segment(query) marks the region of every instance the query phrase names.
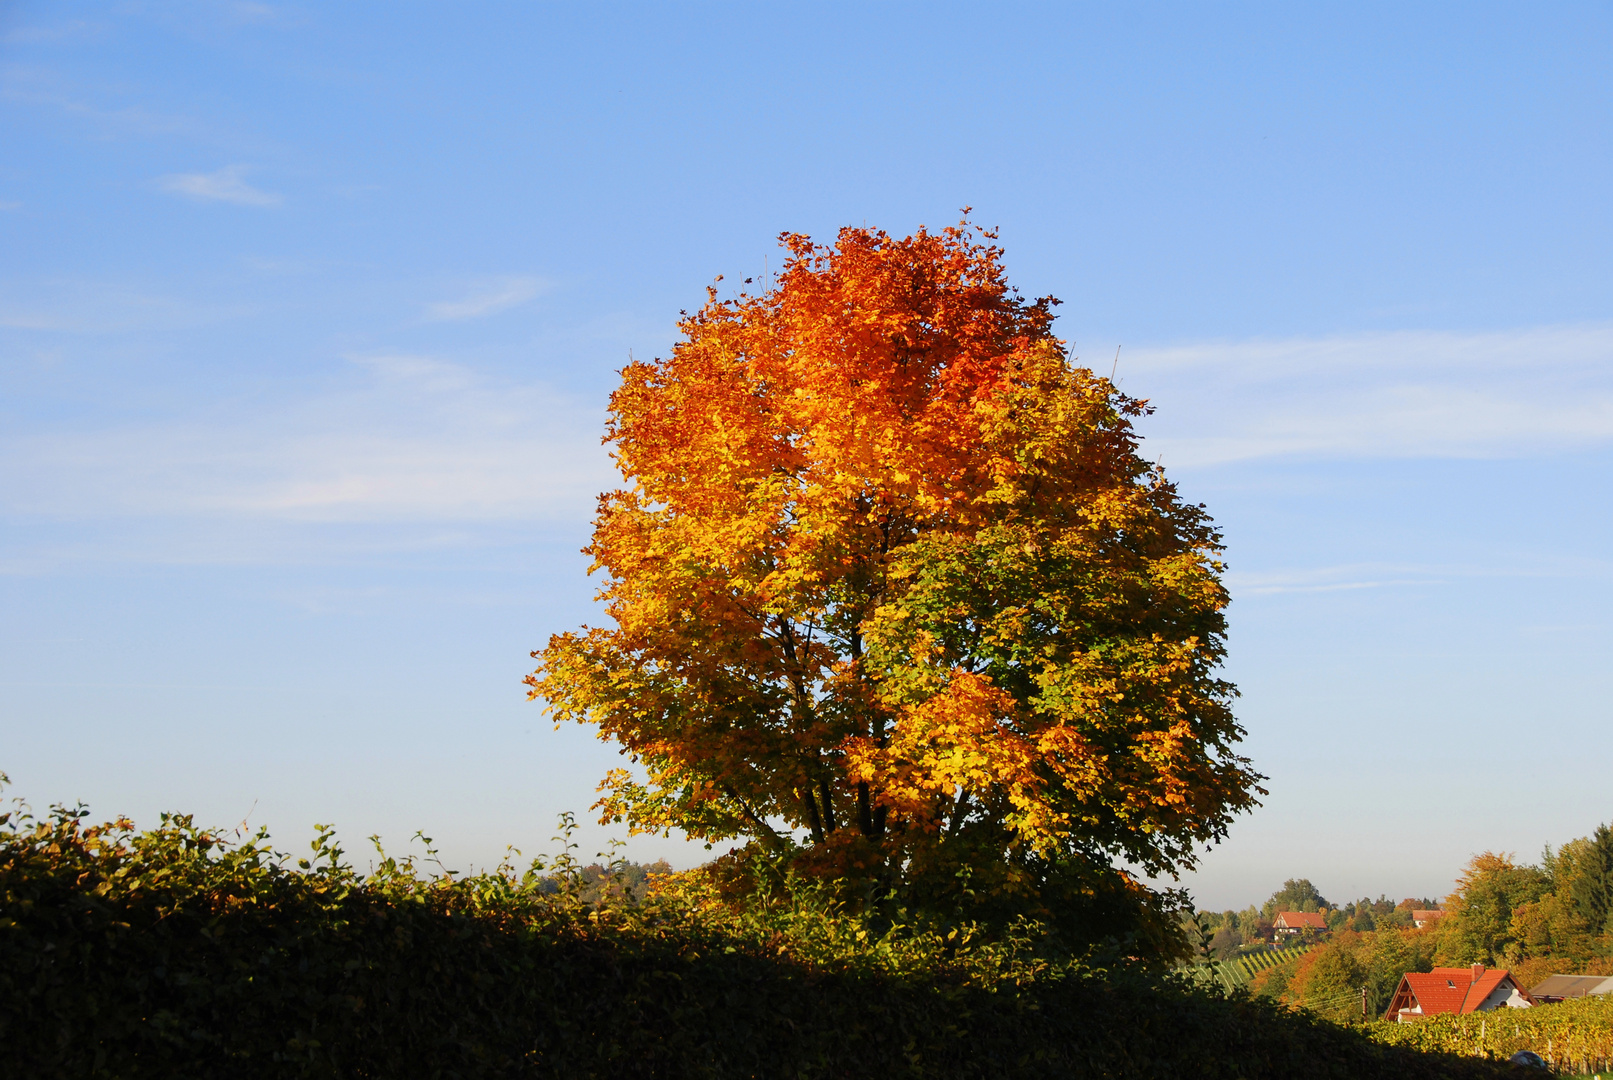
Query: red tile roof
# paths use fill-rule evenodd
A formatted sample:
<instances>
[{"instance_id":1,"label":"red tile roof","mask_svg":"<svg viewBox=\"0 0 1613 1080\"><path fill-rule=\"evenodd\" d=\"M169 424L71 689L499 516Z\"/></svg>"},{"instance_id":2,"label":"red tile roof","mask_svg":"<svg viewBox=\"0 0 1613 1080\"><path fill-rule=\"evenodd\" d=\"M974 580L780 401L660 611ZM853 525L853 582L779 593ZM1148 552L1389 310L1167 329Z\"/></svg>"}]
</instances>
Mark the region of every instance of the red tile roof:
<instances>
[{"instance_id":1,"label":"red tile roof","mask_svg":"<svg viewBox=\"0 0 1613 1080\"><path fill-rule=\"evenodd\" d=\"M1317 913L1295 912L1283 911L1277 913L1274 925L1280 927L1295 929L1304 928L1323 930L1327 929L1324 915Z\"/></svg>"},{"instance_id":2,"label":"red tile roof","mask_svg":"<svg viewBox=\"0 0 1613 1080\"><path fill-rule=\"evenodd\" d=\"M1411 914L1414 922L1421 923L1434 920L1443 917L1446 913L1441 910L1436 910L1414 909Z\"/></svg>"},{"instance_id":3,"label":"red tile roof","mask_svg":"<svg viewBox=\"0 0 1613 1080\"><path fill-rule=\"evenodd\" d=\"M1486 969L1476 968L1436 968L1430 973L1406 973L1391 1003L1389 1018L1400 1010L1421 1006L1422 1015L1474 1012L1497 987L1506 982L1516 986L1506 969Z\"/></svg>"}]
</instances>

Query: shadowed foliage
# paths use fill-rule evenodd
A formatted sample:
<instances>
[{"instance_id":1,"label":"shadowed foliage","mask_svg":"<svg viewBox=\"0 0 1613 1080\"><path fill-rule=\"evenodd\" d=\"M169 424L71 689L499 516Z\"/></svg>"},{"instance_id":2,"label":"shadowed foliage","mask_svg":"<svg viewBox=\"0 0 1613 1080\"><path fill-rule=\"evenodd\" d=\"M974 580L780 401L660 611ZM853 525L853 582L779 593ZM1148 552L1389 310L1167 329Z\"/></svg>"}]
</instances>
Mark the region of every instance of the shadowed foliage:
<instances>
[{"instance_id":1,"label":"shadowed foliage","mask_svg":"<svg viewBox=\"0 0 1613 1080\"><path fill-rule=\"evenodd\" d=\"M348 869L328 828L314 841L312 858L293 862L258 837L229 841L176 816L145 833L122 821L87 827L80 812L60 811L44 822L17 812L0 819L0 1072L33 1078L474 1077L1424 1077L1475 1078L1500 1074L1482 1062L1381 1047L1358 1035L1248 997L1224 997L1141 967L1087 963L1048 954L1036 928L1026 923L989 942L968 925L945 931L875 925L837 910L814 884L759 886L748 909L736 910L700 875L666 875L644 904L590 905L576 863L456 878L421 875L412 861L386 858L367 876Z\"/></svg>"}]
</instances>

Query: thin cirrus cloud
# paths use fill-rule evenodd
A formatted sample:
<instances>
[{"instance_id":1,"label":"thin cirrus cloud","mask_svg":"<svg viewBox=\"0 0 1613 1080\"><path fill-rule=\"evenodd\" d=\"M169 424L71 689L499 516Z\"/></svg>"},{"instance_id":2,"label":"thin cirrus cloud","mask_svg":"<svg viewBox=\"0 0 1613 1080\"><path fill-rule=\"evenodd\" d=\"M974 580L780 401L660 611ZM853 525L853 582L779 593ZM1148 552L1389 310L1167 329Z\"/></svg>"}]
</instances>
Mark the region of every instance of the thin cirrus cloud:
<instances>
[{"instance_id":1,"label":"thin cirrus cloud","mask_svg":"<svg viewBox=\"0 0 1613 1080\"><path fill-rule=\"evenodd\" d=\"M76 19L68 22L52 25L39 25L15 27L0 34L0 40L12 44L28 44L55 41L103 29L100 25L81 19Z\"/></svg>"},{"instance_id":2,"label":"thin cirrus cloud","mask_svg":"<svg viewBox=\"0 0 1613 1080\"><path fill-rule=\"evenodd\" d=\"M1287 340L1203 344L1123 351L1119 363L1122 390L1151 401L1157 411L1140 425L1149 455L1158 455L1167 467L1210 467L1257 459L1468 458L1531 457L1613 442L1613 324L1592 324L1482 333L1404 332Z\"/></svg>"},{"instance_id":3,"label":"thin cirrus cloud","mask_svg":"<svg viewBox=\"0 0 1613 1080\"><path fill-rule=\"evenodd\" d=\"M171 193L202 201L222 202L252 207L271 207L280 205L283 200L281 195L253 187L244 180L245 166L232 165L211 173L171 174L160 179L159 184L162 189Z\"/></svg>"},{"instance_id":4,"label":"thin cirrus cloud","mask_svg":"<svg viewBox=\"0 0 1613 1080\"><path fill-rule=\"evenodd\" d=\"M460 366L416 356L374 356L357 360L359 370L346 389L254 415L236 415L227 423L200 419L95 431L43 433L0 441L0 507L11 514L60 519L111 517L222 518L313 523L411 522L445 524L586 519L596 493L612 483L610 460L598 442L604 416L542 386L493 383Z\"/></svg>"},{"instance_id":5,"label":"thin cirrus cloud","mask_svg":"<svg viewBox=\"0 0 1613 1080\"><path fill-rule=\"evenodd\" d=\"M333 389L245 412L204 402L172 420L139 424L53 423L45 428L0 435L0 511L16 520L190 522L280 523L288 530L319 523L408 523L459 530L469 537L500 522L585 523L597 493L620 482L600 441L604 402L585 402L538 383L501 380L429 356L389 354L358 357ZM1142 421L1146 454L1163 456L1167 467L1211 468L1258 460L1481 456L1530 457L1613 440L1613 327L1595 325L1485 334L1412 333L1186 346L1122 354L1122 389L1155 402L1158 413ZM1339 573L1242 581L1245 591L1280 593L1437 584L1452 571L1399 567L1352 567Z\"/></svg>"},{"instance_id":6,"label":"thin cirrus cloud","mask_svg":"<svg viewBox=\"0 0 1613 1080\"><path fill-rule=\"evenodd\" d=\"M43 331L76 335L115 335L124 333L161 332L213 323L246 315L257 309L251 302L227 304L201 302L177 295L151 291L133 283L90 278L23 281L0 279L0 329Z\"/></svg>"},{"instance_id":7,"label":"thin cirrus cloud","mask_svg":"<svg viewBox=\"0 0 1613 1080\"><path fill-rule=\"evenodd\" d=\"M1355 563L1326 566L1278 568L1258 571L1229 571L1222 580L1235 595L1243 597L1332 592L1390 588L1438 587L1465 580L1506 578L1569 579L1580 581L1613 581L1613 560L1577 556L1545 555L1515 557L1499 562L1421 564L1415 563Z\"/></svg>"},{"instance_id":8,"label":"thin cirrus cloud","mask_svg":"<svg viewBox=\"0 0 1613 1080\"><path fill-rule=\"evenodd\" d=\"M1481 575L1484 571L1471 567L1371 564L1351 564L1336 566L1254 572L1229 572L1223 580L1239 596L1249 596L1346 591L1392 587L1443 585L1452 577L1469 577Z\"/></svg>"},{"instance_id":9,"label":"thin cirrus cloud","mask_svg":"<svg viewBox=\"0 0 1613 1080\"><path fill-rule=\"evenodd\" d=\"M434 303L427 306L427 317L434 321L456 321L486 317L523 304L537 296L548 288L549 283L542 278L526 276L505 278L476 290L457 300Z\"/></svg>"}]
</instances>

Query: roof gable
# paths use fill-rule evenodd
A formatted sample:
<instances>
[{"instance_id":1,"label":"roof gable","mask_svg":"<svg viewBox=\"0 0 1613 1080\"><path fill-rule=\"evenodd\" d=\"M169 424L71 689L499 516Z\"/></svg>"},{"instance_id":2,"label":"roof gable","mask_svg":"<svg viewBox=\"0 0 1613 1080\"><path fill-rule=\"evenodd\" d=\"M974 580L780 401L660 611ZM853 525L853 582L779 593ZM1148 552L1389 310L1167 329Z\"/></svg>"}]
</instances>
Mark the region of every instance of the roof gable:
<instances>
[{"instance_id":1,"label":"roof gable","mask_svg":"<svg viewBox=\"0 0 1613 1080\"><path fill-rule=\"evenodd\" d=\"M1295 929L1303 928L1325 930L1326 926L1325 917L1320 913L1282 911L1278 912L1273 925L1277 927Z\"/></svg>"},{"instance_id":2,"label":"roof gable","mask_svg":"<svg viewBox=\"0 0 1613 1080\"><path fill-rule=\"evenodd\" d=\"M1471 973L1466 969L1436 969L1428 973L1407 973L1402 977L1416 1004L1425 1015L1440 1013L1458 1013L1470 986Z\"/></svg>"},{"instance_id":3,"label":"roof gable","mask_svg":"<svg viewBox=\"0 0 1613 1080\"><path fill-rule=\"evenodd\" d=\"M1509 972L1503 969L1491 969L1484 972L1472 985L1465 997L1461 1011L1466 1014L1476 1011L1495 990L1504 984L1512 985Z\"/></svg>"},{"instance_id":4,"label":"roof gable","mask_svg":"<svg viewBox=\"0 0 1613 1080\"><path fill-rule=\"evenodd\" d=\"M1470 1013L1476 1011L1493 992L1504 984L1513 989L1517 987L1506 969L1483 969L1475 979L1473 968L1436 968L1428 973L1407 973L1403 976L1401 989L1409 991L1410 1000L1401 1008L1420 1007L1423 1015L1446 1013ZM1397 992L1396 1001L1402 997L1401 993Z\"/></svg>"}]
</instances>

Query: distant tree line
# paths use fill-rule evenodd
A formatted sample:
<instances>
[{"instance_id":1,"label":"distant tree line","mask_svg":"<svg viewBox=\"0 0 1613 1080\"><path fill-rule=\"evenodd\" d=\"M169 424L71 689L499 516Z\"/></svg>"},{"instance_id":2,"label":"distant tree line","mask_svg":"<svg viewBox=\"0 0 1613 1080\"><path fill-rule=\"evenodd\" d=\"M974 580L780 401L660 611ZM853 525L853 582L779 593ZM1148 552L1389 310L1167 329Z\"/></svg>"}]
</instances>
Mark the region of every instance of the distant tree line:
<instances>
[{"instance_id":1,"label":"distant tree line","mask_svg":"<svg viewBox=\"0 0 1613 1080\"><path fill-rule=\"evenodd\" d=\"M643 902L648 895L654 878L674 873L673 868L665 859L647 864L624 860L606 864L596 863L578 868L567 868L542 876L539 886L541 893L554 894L567 890L575 891L579 899L590 905L620 901Z\"/></svg>"},{"instance_id":2,"label":"distant tree line","mask_svg":"<svg viewBox=\"0 0 1613 1080\"><path fill-rule=\"evenodd\" d=\"M1209 953L1217 959L1228 959L1249 948L1271 943L1276 936L1275 921L1277 913L1284 911L1323 913L1330 931L1349 930L1366 933L1377 929L1400 929L1413 927L1413 910L1438 908L1437 902L1429 898L1409 898L1397 901L1381 896L1375 900L1366 897L1340 906L1332 905L1307 878L1289 879L1260 906L1251 905L1241 911L1229 910L1219 913L1205 913L1198 918L1209 935Z\"/></svg>"}]
</instances>

